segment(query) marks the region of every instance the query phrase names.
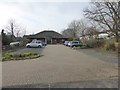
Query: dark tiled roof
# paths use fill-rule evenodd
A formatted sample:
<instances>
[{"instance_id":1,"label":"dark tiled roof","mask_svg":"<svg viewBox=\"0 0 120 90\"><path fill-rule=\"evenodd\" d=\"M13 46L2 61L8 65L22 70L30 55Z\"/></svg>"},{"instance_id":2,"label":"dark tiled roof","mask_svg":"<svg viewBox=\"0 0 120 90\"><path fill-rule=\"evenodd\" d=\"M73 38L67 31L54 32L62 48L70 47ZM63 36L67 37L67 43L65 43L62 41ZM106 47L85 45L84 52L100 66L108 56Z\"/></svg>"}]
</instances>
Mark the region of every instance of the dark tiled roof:
<instances>
[{"instance_id":1,"label":"dark tiled roof","mask_svg":"<svg viewBox=\"0 0 120 90\"><path fill-rule=\"evenodd\" d=\"M49 31L45 30L45 31L40 32L34 35L26 35L23 37L32 38L67 38L55 31Z\"/></svg>"}]
</instances>

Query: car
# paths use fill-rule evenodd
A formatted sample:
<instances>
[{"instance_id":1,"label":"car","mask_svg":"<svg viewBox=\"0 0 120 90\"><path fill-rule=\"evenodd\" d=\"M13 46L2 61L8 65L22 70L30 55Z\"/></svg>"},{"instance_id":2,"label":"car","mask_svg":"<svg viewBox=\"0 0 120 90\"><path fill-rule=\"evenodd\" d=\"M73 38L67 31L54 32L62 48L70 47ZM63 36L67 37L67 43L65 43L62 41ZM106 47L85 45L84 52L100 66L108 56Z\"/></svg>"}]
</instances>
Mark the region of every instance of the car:
<instances>
[{"instance_id":1,"label":"car","mask_svg":"<svg viewBox=\"0 0 120 90\"><path fill-rule=\"evenodd\" d=\"M47 46L47 42L42 42L43 47L44 46Z\"/></svg>"},{"instance_id":2,"label":"car","mask_svg":"<svg viewBox=\"0 0 120 90\"><path fill-rule=\"evenodd\" d=\"M70 45L70 47L73 47L82 46L82 43L79 41L72 41Z\"/></svg>"},{"instance_id":3,"label":"car","mask_svg":"<svg viewBox=\"0 0 120 90\"><path fill-rule=\"evenodd\" d=\"M69 41L65 41L64 44L64 45L68 46Z\"/></svg>"},{"instance_id":4,"label":"car","mask_svg":"<svg viewBox=\"0 0 120 90\"><path fill-rule=\"evenodd\" d=\"M72 43L72 41L69 41L67 46L69 46L70 47Z\"/></svg>"},{"instance_id":5,"label":"car","mask_svg":"<svg viewBox=\"0 0 120 90\"><path fill-rule=\"evenodd\" d=\"M33 40L33 41L27 44L26 45L27 48L33 47L37 47L40 48L44 45L42 45L42 41L38 40Z\"/></svg>"},{"instance_id":6,"label":"car","mask_svg":"<svg viewBox=\"0 0 120 90\"><path fill-rule=\"evenodd\" d=\"M11 41L10 46L20 46L20 42L12 42Z\"/></svg>"}]
</instances>

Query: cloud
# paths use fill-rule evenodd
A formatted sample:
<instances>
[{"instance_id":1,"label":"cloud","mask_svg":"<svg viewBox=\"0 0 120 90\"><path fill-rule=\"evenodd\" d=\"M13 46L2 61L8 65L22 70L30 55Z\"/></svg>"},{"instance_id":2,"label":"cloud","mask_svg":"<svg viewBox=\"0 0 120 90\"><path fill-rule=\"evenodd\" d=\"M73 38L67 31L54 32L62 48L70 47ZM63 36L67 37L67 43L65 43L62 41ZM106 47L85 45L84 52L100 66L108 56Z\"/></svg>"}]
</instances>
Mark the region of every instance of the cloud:
<instances>
[{"instance_id":1,"label":"cloud","mask_svg":"<svg viewBox=\"0 0 120 90\"><path fill-rule=\"evenodd\" d=\"M91 0L0 0L3 2L20 2L18 3L25 2L23 3L28 2L90 2ZM100 0L103 1L105 0ZM119 0L114 0L117 1ZM94 1L96 0L93 0Z\"/></svg>"},{"instance_id":2,"label":"cloud","mask_svg":"<svg viewBox=\"0 0 120 90\"><path fill-rule=\"evenodd\" d=\"M19 18L20 15L21 17L21 12L20 14L21 11L15 6L14 5L10 6L4 4L0 4L0 12L1 10L0 19L0 25L1 23L2 27L0 29L4 27L3 26L5 26L9 19L12 18Z\"/></svg>"},{"instance_id":3,"label":"cloud","mask_svg":"<svg viewBox=\"0 0 120 90\"><path fill-rule=\"evenodd\" d=\"M20 24L25 26L28 34L36 33L46 29L52 29L57 31L60 32L65 28L66 28L69 23L73 20L75 19L79 19L83 17L83 14L82 9L86 7L89 4L86 2L78 2L80 3L73 2L75 3L67 2L35 2L25 2L27 3L19 2L12 2L8 3L1 3L0 6L0 10L2 13L2 15L0 15L0 23L2 26L0 29L4 28L4 27L7 23L10 18L14 18L16 22L20 23Z\"/></svg>"}]
</instances>

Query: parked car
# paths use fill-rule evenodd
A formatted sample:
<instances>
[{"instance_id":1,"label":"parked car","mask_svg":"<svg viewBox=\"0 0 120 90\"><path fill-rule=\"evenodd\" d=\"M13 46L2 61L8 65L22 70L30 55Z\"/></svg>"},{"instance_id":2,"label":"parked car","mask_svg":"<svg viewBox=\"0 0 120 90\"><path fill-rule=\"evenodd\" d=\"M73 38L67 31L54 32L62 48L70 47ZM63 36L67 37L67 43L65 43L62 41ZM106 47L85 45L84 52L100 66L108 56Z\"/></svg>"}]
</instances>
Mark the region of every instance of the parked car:
<instances>
[{"instance_id":1,"label":"parked car","mask_svg":"<svg viewBox=\"0 0 120 90\"><path fill-rule=\"evenodd\" d=\"M71 47L69 46L71 46L73 41L69 41L67 46Z\"/></svg>"},{"instance_id":2,"label":"parked car","mask_svg":"<svg viewBox=\"0 0 120 90\"><path fill-rule=\"evenodd\" d=\"M47 42L42 42L43 47L44 46L47 46Z\"/></svg>"},{"instance_id":3,"label":"parked car","mask_svg":"<svg viewBox=\"0 0 120 90\"><path fill-rule=\"evenodd\" d=\"M42 41L36 40L35 40L31 42L27 44L26 43L26 47L30 48L31 47L36 47L40 48L44 45L42 45Z\"/></svg>"},{"instance_id":4,"label":"parked car","mask_svg":"<svg viewBox=\"0 0 120 90\"><path fill-rule=\"evenodd\" d=\"M82 43L79 41L72 41L70 45L70 47L73 47L82 46Z\"/></svg>"},{"instance_id":5,"label":"parked car","mask_svg":"<svg viewBox=\"0 0 120 90\"><path fill-rule=\"evenodd\" d=\"M19 46L20 44L20 42L12 42L11 41L10 46Z\"/></svg>"},{"instance_id":6,"label":"parked car","mask_svg":"<svg viewBox=\"0 0 120 90\"><path fill-rule=\"evenodd\" d=\"M69 41L65 41L64 44L64 45L68 46Z\"/></svg>"}]
</instances>

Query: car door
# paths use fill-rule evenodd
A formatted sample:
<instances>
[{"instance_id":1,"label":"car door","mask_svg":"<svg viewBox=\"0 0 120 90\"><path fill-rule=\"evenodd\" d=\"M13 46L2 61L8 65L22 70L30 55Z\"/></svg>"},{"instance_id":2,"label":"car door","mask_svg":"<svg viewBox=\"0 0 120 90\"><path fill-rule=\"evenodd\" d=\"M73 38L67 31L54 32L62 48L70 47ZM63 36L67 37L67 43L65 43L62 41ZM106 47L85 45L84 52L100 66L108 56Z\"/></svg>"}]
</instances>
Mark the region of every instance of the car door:
<instances>
[{"instance_id":1,"label":"car door","mask_svg":"<svg viewBox=\"0 0 120 90\"><path fill-rule=\"evenodd\" d=\"M30 45L32 47L36 46L35 45L34 42L31 42Z\"/></svg>"},{"instance_id":2,"label":"car door","mask_svg":"<svg viewBox=\"0 0 120 90\"><path fill-rule=\"evenodd\" d=\"M40 40L38 43L38 46L42 46L43 44Z\"/></svg>"},{"instance_id":3,"label":"car door","mask_svg":"<svg viewBox=\"0 0 120 90\"><path fill-rule=\"evenodd\" d=\"M34 47L38 47L38 41L37 40L34 44Z\"/></svg>"}]
</instances>

